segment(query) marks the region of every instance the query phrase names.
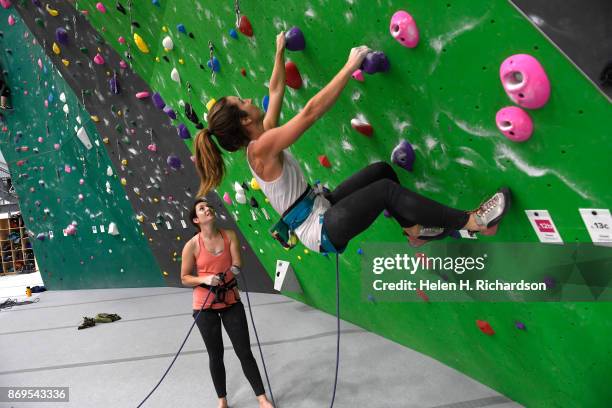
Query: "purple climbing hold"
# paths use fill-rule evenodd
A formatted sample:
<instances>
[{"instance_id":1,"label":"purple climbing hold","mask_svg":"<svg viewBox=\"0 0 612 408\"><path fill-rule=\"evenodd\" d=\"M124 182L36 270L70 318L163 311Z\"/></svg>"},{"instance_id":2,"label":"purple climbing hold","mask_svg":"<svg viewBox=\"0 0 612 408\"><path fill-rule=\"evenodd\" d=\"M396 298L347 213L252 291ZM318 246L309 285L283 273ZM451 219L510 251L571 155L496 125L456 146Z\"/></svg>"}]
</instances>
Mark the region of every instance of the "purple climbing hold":
<instances>
[{"instance_id":1,"label":"purple climbing hold","mask_svg":"<svg viewBox=\"0 0 612 408\"><path fill-rule=\"evenodd\" d=\"M41 240L39 241L44 241L46 237L46 234L44 233L39 233L38 235L37 233L36 239Z\"/></svg>"},{"instance_id":2,"label":"purple climbing hold","mask_svg":"<svg viewBox=\"0 0 612 408\"><path fill-rule=\"evenodd\" d=\"M375 51L367 54L362 64L361 69L365 72L369 74L373 74L379 72L387 72L390 68L390 64L387 58L383 52L379 51Z\"/></svg>"},{"instance_id":3,"label":"purple climbing hold","mask_svg":"<svg viewBox=\"0 0 612 408\"><path fill-rule=\"evenodd\" d=\"M178 125L177 129L179 137L184 140L192 138L191 137L191 135L188 129L185 125L185 124L182 123Z\"/></svg>"},{"instance_id":4,"label":"purple climbing hold","mask_svg":"<svg viewBox=\"0 0 612 408\"><path fill-rule=\"evenodd\" d=\"M174 155L170 155L169 157L168 155L167 162L168 166L175 170L179 170L182 166L182 163L179 157Z\"/></svg>"},{"instance_id":5,"label":"purple climbing hold","mask_svg":"<svg viewBox=\"0 0 612 408\"><path fill-rule=\"evenodd\" d=\"M41 8L43 7L41 1L39 0L32 0L32 3L37 7Z\"/></svg>"},{"instance_id":6,"label":"purple climbing hold","mask_svg":"<svg viewBox=\"0 0 612 408\"><path fill-rule=\"evenodd\" d=\"M304 36L301 30L297 27L293 27L285 34L286 44L286 48L291 51L299 51L304 50L306 45Z\"/></svg>"},{"instance_id":7,"label":"purple climbing hold","mask_svg":"<svg viewBox=\"0 0 612 408\"><path fill-rule=\"evenodd\" d=\"M109 81L109 85L111 93L115 94L119 94L120 92L120 88L119 83L117 79L117 75L115 73L112 78Z\"/></svg>"},{"instance_id":8,"label":"purple climbing hold","mask_svg":"<svg viewBox=\"0 0 612 408\"><path fill-rule=\"evenodd\" d=\"M68 45L69 41L68 33L66 29L62 27L58 27L56 30L55 34L56 40L59 44L64 45Z\"/></svg>"},{"instance_id":9,"label":"purple climbing hold","mask_svg":"<svg viewBox=\"0 0 612 408\"><path fill-rule=\"evenodd\" d=\"M556 287L556 281L554 277L550 276L545 276L543 279L543 283L545 283L547 289L552 289Z\"/></svg>"},{"instance_id":10,"label":"purple climbing hold","mask_svg":"<svg viewBox=\"0 0 612 408\"><path fill-rule=\"evenodd\" d=\"M177 117L176 113L171 107L166 105L163 109L163 112L167 114L171 119L175 120Z\"/></svg>"},{"instance_id":11,"label":"purple climbing hold","mask_svg":"<svg viewBox=\"0 0 612 408\"><path fill-rule=\"evenodd\" d=\"M163 99L159 93L154 93L152 97L152 99L154 106L158 109L163 110L166 105Z\"/></svg>"},{"instance_id":12,"label":"purple climbing hold","mask_svg":"<svg viewBox=\"0 0 612 408\"><path fill-rule=\"evenodd\" d=\"M388 218L388 217L392 217L391 216L390 212L386 209L383 211L383 215Z\"/></svg>"},{"instance_id":13,"label":"purple climbing hold","mask_svg":"<svg viewBox=\"0 0 612 408\"><path fill-rule=\"evenodd\" d=\"M391 159L393 163L403 168L408 171L412 171L415 158L415 154L413 149L410 143L406 140L402 140L393 150L391 155Z\"/></svg>"},{"instance_id":14,"label":"purple climbing hold","mask_svg":"<svg viewBox=\"0 0 612 408\"><path fill-rule=\"evenodd\" d=\"M526 328L525 324L519 321L516 321L515 323L515 327L518 329L522 330L526 330Z\"/></svg>"}]
</instances>

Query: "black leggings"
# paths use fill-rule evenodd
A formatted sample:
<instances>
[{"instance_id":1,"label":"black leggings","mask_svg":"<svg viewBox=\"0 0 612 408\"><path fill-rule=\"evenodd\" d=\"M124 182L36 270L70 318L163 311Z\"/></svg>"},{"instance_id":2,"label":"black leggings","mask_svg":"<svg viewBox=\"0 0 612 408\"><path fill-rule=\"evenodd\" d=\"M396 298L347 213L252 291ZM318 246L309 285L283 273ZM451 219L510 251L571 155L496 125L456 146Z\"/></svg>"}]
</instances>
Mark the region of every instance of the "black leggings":
<instances>
[{"instance_id":1,"label":"black leggings","mask_svg":"<svg viewBox=\"0 0 612 408\"><path fill-rule=\"evenodd\" d=\"M235 351L241 363L243 371L257 396L264 394L265 392L260 373L255 359L251 351L249 334L246 316L243 304L240 302L219 311L205 310L201 312L196 322L202 336L209 355L209 365L212 378L218 397L222 398L226 396L226 373L223 359L224 351L221 328L221 321L229 336ZM194 310L193 317L197 316L198 310Z\"/></svg>"},{"instance_id":2,"label":"black leggings","mask_svg":"<svg viewBox=\"0 0 612 408\"><path fill-rule=\"evenodd\" d=\"M462 229L466 224L470 215L465 211L454 209L427 198L400 185L397 175L391 166L384 162L378 162L368 166L341 183L335 190L325 195L333 206L324 213L323 225L331 242L337 250L341 251L345 249L350 240L370 226L385 208L395 218L402 228L410 227L418 224L424 227L440 227L457 230Z\"/></svg>"}]
</instances>

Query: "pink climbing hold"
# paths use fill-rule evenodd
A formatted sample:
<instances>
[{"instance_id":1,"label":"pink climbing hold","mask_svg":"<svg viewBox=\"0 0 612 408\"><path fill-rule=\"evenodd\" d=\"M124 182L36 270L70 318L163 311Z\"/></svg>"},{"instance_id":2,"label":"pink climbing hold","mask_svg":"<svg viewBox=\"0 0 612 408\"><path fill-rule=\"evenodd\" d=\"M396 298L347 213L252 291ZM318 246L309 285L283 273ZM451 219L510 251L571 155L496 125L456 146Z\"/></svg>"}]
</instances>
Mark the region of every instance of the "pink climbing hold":
<instances>
[{"instance_id":1,"label":"pink climbing hold","mask_svg":"<svg viewBox=\"0 0 612 408\"><path fill-rule=\"evenodd\" d=\"M120 67L120 68L124 69L128 68L128 66L126 62L122 60L121 59L119 63Z\"/></svg>"},{"instance_id":2,"label":"pink climbing hold","mask_svg":"<svg viewBox=\"0 0 612 408\"><path fill-rule=\"evenodd\" d=\"M12 4L10 0L0 0L0 5L5 9L6 9L10 8Z\"/></svg>"},{"instance_id":3,"label":"pink climbing hold","mask_svg":"<svg viewBox=\"0 0 612 408\"><path fill-rule=\"evenodd\" d=\"M351 126L358 132L364 135L370 137L373 133L373 127L366 121L358 117L351 119Z\"/></svg>"},{"instance_id":4,"label":"pink climbing hold","mask_svg":"<svg viewBox=\"0 0 612 408\"><path fill-rule=\"evenodd\" d=\"M522 142L527 140L531 137L533 130L533 122L529 115L521 108L513 106L505 107L498 111L496 115L496 124L501 133L509 139L516 142Z\"/></svg>"},{"instance_id":5,"label":"pink climbing hold","mask_svg":"<svg viewBox=\"0 0 612 408\"><path fill-rule=\"evenodd\" d=\"M8 22L9 26L13 26L15 23L15 19L13 15L12 14L8 16Z\"/></svg>"},{"instance_id":6,"label":"pink climbing hold","mask_svg":"<svg viewBox=\"0 0 612 408\"><path fill-rule=\"evenodd\" d=\"M93 60L96 64L100 65L104 64L105 61L102 55L98 53L94 56Z\"/></svg>"},{"instance_id":7,"label":"pink climbing hold","mask_svg":"<svg viewBox=\"0 0 612 408\"><path fill-rule=\"evenodd\" d=\"M545 105L550 97L550 82L541 64L533 56L526 54L518 54L507 58L500 66L500 79L505 90L510 99L515 103L523 107L530 109L536 109Z\"/></svg>"},{"instance_id":8,"label":"pink climbing hold","mask_svg":"<svg viewBox=\"0 0 612 408\"><path fill-rule=\"evenodd\" d=\"M43 137L38 137L38 139L37 139L39 143L43 143L44 140Z\"/></svg>"},{"instance_id":9,"label":"pink climbing hold","mask_svg":"<svg viewBox=\"0 0 612 408\"><path fill-rule=\"evenodd\" d=\"M157 151L157 147L156 144L152 143L147 146L147 149L152 152L156 152Z\"/></svg>"},{"instance_id":10,"label":"pink climbing hold","mask_svg":"<svg viewBox=\"0 0 612 408\"><path fill-rule=\"evenodd\" d=\"M60 148L60 144L56 144L58 143L54 144L54 148L55 150L59 150Z\"/></svg>"},{"instance_id":11,"label":"pink climbing hold","mask_svg":"<svg viewBox=\"0 0 612 408\"><path fill-rule=\"evenodd\" d=\"M225 192L223 196L223 200L229 205L232 205L232 201L230 196L229 193Z\"/></svg>"},{"instance_id":12,"label":"pink climbing hold","mask_svg":"<svg viewBox=\"0 0 612 408\"><path fill-rule=\"evenodd\" d=\"M37 63L40 69L44 68L43 67L42 60L39 58L38 57Z\"/></svg>"},{"instance_id":13,"label":"pink climbing hold","mask_svg":"<svg viewBox=\"0 0 612 408\"><path fill-rule=\"evenodd\" d=\"M408 12L401 10L393 14L390 24L390 33L399 43L406 47L411 48L416 47L419 41L419 32L413 17Z\"/></svg>"},{"instance_id":14,"label":"pink climbing hold","mask_svg":"<svg viewBox=\"0 0 612 408\"><path fill-rule=\"evenodd\" d=\"M119 36L121 37L118 37L118 42L121 44L125 44L126 42L125 38L123 36Z\"/></svg>"},{"instance_id":15,"label":"pink climbing hold","mask_svg":"<svg viewBox=\"0 0 612 408\"><path fill-rule=\"evenodd\" d=\"M71 169L72 170L70 165L66 164L64 168L64 172L69 173L67 174L71 173Z\"/></svg>"},{"instance_id":16,"label":"pink climbing hold","mask_svg":"<svg viewBox=\"0 0 612 408\"><path fill-rule=\"evenodd\" d=\"M352 78L360 82L364 82L365 80L363 73L361 70L362 69L358 69L352 73Z\"/></svg>"},{"instance_id":17,"label":"pink climbing hold","mask_svg":"<svg viewBox=\"0 0 612 408\"><path fill-rule=\"evenodd\" d=\"M479 328L483 333L488 335L490 336L495 334L495 333L493 329L488 322L481 320L476 320L476 323Z\"/></svg>"},{"instance_id":18,"label":"pink climbing hold","mask_svg":"<svg viewBox=\"0 0 612 408\"><path fill-rule=\"evenodd\" d=\"M102 13L106 13L107 10L102 2L98 2L96 5L96 9L100 12Z\"/></svg>"},{"instance_id":19,"label":"pink climbing hold","mask_svg":"<svg viewBox=\"0 0 612 408\"><path fill-rule=\"evenodd\" d=\"M142 91L135 94L136 98L141 99L145 99L149 97L150 96L149 92L145 91Z\"/></svg>"}]
</instances>

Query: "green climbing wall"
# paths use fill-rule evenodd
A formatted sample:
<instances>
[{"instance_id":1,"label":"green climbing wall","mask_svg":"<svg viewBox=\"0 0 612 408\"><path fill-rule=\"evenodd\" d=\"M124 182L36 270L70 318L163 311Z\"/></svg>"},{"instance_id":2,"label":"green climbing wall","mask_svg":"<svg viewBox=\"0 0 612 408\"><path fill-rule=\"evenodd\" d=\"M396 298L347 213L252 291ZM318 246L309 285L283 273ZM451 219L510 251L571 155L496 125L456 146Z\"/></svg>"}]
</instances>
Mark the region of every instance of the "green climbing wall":
<instances>
[{"instance_id":1,"label":"green climbing wall","mask_svg":"<svg viewBox=\"0 0 612 408\"><path fill-rule=\"evenodd\" d=\"M165 286L160 270L155 262L117 176L89 114L82 107L78 98L57 72L14 9L0 9L0 19L3 23L1 66L8 71L7 78L12 90L14 110L6 115L0 139L0 147L8 163L26 226L33 236L44 234L44 240L32 239L40 271L45 284L50 289L83 289L121 287ZM93 146L89 151L77 138L75 127L85 127ZM77 224L77 234L64 236L63 232L75 220ZM116 223L119 235L108 235L109 223ZM5 26L10 13L17 19L14 26Z\"/></svg>"},{"instance_id":2,"label":"green climbing wall","mask_svg":"<svg viewBox=\"0 0 612 408\"><path fill-rule=\"evenodd\" d=\"M605 169L610 156L609 133L612 106L592 84L510 4L502 0L394 1L328 1L294 2L244 0L239 4L254 26L255 37L232 39L228 32L235 24L234 2L188 1L137 2L126 16L115 10L115 2L103 1L109 11L100 14L91 0L77 2L109 43L121 53L130 52L135 70L175 108L181 100L191 102L201 114L208 99L232 93L262 101L272 66L275 34L296 24L304 31L308 45L304 52L286 54L299 68L305 81L304 89L287 91L282 115L285 119L296 113L341 68L351 47L364 43L387 54L392 65L389 74L368 76L365 83L351 82L335 107L292 147L311 181L320 180L333 187L369 162L388 159L392 148L402 137L410 140L418 155L413 174L399 171L402 183L430 197L456 207L471 209L500 185L510 185L516 202L496 237L480 238L485 242L538 242L523 210L548 208L565 242L586 242L590 240L577 208L606 208L612 201ZM341 261L343 318L442 361L530 407L607 406L612 398L606 379L612 366L608 337L612 334L609 303L370 303L361 298L359 246L366 242L403 242L398 226L382 216L372 227L352 241ZM511 104L499 83L498 70L503 59L515 53L530 53L542 62L552 82L552 98L544 108L530 112L535 124L535 133L529 142L515 145L495 129L494 116L498 109ZM272 276L277 258L291 261L305 294L290 296L329 312L335 312L333 259L305 252L303 246L286 253L266 235L270 224L261 214L253 221L249 207L235 204L229 208L237 214L239 225ZM388 34L389 17L399 8L408 9L420 26L421 44L412 51L401 46ZM230 171L219 193L232 192L232 183L251 180L243 153L225 157ZM372 139L365 138L350 127L350 119L361 113L376 129ZM222 67L213 82L207 63L209 40ZM132 40L131 28L142 36L151 50L147 55L139 51ZM488 320L497 334L485 337L474 324L475 319ZM164 51L160 41L169 34L176 44L172 51ZM332 161L331 169L321 167L316 158L324 153ZM171 81L170 72L176 66L182 82ZM517 331L513 321L522 320L529 330ZM259 191L253 195L272 214ZM190 98L185 90L188 81L195 90ZM129 39L126 46L117 41L119 35ZM177 31L180 23L192 37Z\"/></svg>"}]
</instances>

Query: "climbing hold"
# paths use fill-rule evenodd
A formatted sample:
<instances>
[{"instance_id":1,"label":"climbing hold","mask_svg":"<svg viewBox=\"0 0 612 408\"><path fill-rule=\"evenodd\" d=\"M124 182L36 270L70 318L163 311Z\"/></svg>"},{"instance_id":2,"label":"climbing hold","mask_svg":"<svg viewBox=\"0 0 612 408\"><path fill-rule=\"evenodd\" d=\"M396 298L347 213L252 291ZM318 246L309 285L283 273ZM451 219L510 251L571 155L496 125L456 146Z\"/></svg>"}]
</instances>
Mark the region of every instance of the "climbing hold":
<instances>
[{"instance_id":1,"label":"climbing hold","mask_svg":"<svg viewBox=\"0 0 612 408\"><path fill-rule=\"evenodd\" d=\"M145 41L144 40L139 34L135 33L134 33L133 37L136 44L139 50L145 54L150 52L149 48Z\"/></svg>"},{"instance_id":2,"label":"climbing hold","mask_svg":"<svg viewBox=\"0 0 612 408\"><path fill-rule=\"evenodd\" d=\"M149 92L145 91L142 91L135 94L136 98L141 99L145 99L149 97L150 96Z\"/></svg>"},{"instance_id":3,"label":"climbing hold","mask_svg":"<svg viewBox=\"0 0 612 408\"><path fill-rule=\"evenodd\" d=\"M93 60L95 64L101 65L105 63L105 61L102 55L98 53L94 56Z\"/></svg>"},{"instance_id":4,"label":"climbing hold","mask_svg":"<svg viewBox=\"0 0 612 408\"><path fill-rule=\"evenodd\" d=\"M533 122L529 115L521 108L513 106L505 107L498 111L496 115L496 124L501 133L509 139L516 142L521 142L525 141L531 137L533 130Z\"/></svg>"},{"instance_id":5,"label":"climbing hold","mask_svg":"<svg viewBox=\"0 0 612 408\"><path fill-rule=\"evenodd\" d=\"M250 182L250 187L254 190L260 190L260 187L258 182L255 177L253 177Z\"/></svg>"},{"instance_id":6,"label":"climbing hold","mask_svg":"<svg viewBox=\"0 0 612 408\"><path fill-rule=\"evenodd\" d=\"M248 18L244 15L243 14L240 18L238 26L238 30L243 34L248 37L252 37L253 35L253 29L251 23Z\"/></svg>"},{"instance_id":7,"label":"climbing hold","mask_svg":"<svg viewBox=\"0 0 612 408\"><path fill-rule=\"evenodd\" d=\"M291 61L287 61L285 65L286 77L286 85L294 89L299 89L302 85L302 79L298 69L295 63Z\"/></svg>"},{"instance_id":8,"label":"climbing hold","mask_svg":"<svg viewBox=\"0 0 612 408\"><path fill-rule=\"evenodd\" d=\"M358 69L351 74L352 78L360 82L364 82L365 80L362 70Z\"/></svg>"},{"instance_id":9,"label":"climbing hold","mask_svg":"<svg viewBox=\"0 0 612 408\"><path fill-rule=\"evenodd\" d=\"M10 0L0 0L0 5L5 9L11 8L12 4Z\"/></svg>"},{"instance_id":10,"label":"climbing hold","mask_svg":"<svg viewBox=\"0 0 612 408\"><path fill-rule=\"evenodd\" d=\"M358 248L357 253L359 255L363 255L364 251L362 250L364 249Z\"/></svg>"},{"instance_id":11,"label":"climbing hold","mask_svg":"<svg viewBox=\"0 0 612 408\"><path fill-rule=\"evenodd\" d=\"M169 155L167 158L167 163L171 168L175 170L179 170L182 166L182 163L179 157L174 155Z\"/></svg>"},{"instance_id":12,"label":"climbing hold","mask_svg":"<svg viewBox=\"0 0 612 408\"><path fill-rule=\"evenodd\" d=\"M163 109L163 112L167 114L171 119L175 120L177 117L176 113L170 106L166 105Z\"/></svg>"},{"instance_id":13,"label":"climbing hold","mask_svg":"<svg viewBox=\"0 0 612 408\"><path fill-rule=\"evenodd\" d=\"M117 227L116 223L112 222L109 225L107 230L109 234L114 236L119 235L118 227Z\"/></svg>"},{"instance_id":14,"label":"climbing hold","mask_svg":"<svg viewBox=\"0 0 612 408\"><path fill-rule=\"evenodd\" d=\"M500 65L500 78L503 86L509 98L515 103L523 107L530 109L536 109L545 105L550 97L550 85L549 80L541 64L533 56L526 54L518 54L509 57Z\"/></svg>"},{"instance_id":15,"label":"climbing hold","mask_svg":"<svg viewBox=\"0 0 612 408\"><path fill-rule=\"evenodd\" d=\"M229 205L232 205L232 201L230 196L226 191L223 196L223 200Z\"/></svg>"},{"instance_id":16,"label":"climbing hold","mask_svg":"<svg viewBox=\"0 0 612 408\"><path fill-rule=\"evenodd\" d=\"M401 10L393 14L390 24L390 33L399 43L406 47L411 48L416 47L419 41L419 32L413 17L408 12Z\"/></svg>"},{"instance_id":17,"label":"climbing hold","mask_svg":"<svg viewBox=\"0 0 612 408\"><path fill-rule=\"evenodd\" d=\"M495 333L493 329L488 322L481 320L476 320L476 323L479 328L483 333L488 335L490 336L494 334Z\"/></svg>"},{"instance_id":18,"label":"climbing hold","mask_svg":"<svg viewBox=\"0 0 612 408\"><path fill-rule=\"evenodd\" d=\"M297 27L294 27L285 33L286 48L291 51L299 51L304 50L306 45L304 36L301 30Z\"/></svg>"},{"instance_id":19,"label":"climbing hold","mask_svg":"<svg viewBox=\"0 0 612 408\"><path fill-rule=\"evenodd\" d=\"M162 44L166 51L169 51L173 49L174 45L172 40L170 36L166 36L162 41Z\"/></svg>"},{"instance_id":20,"label":"climbing hold","mask_svg":"<svg viewBox=\"0 0 612 408\"><path fill-rule=\"evenodd\" d=\"M241 72L240 70L242 76L246 77L247 73L245 68L241 68Z\"/></svg>"},{"instance_id":21,"label":"climbing hold","mask_svg":"<svg viewBox=\"0 0 612 408\"><path fill-rule=\"evenodd\" d=\"M518 329L522 330L526 330L526 325L523 323L519 321L516 321L515 323L515 327Z\"/></svg>"},{"instance_id":22,"label":"climbing hold","mask_svg":"<svg viewBox=\"0 0 612 408\"><path fill-rule=\"evenodd\" d=\"M191 135L188 129L185 125L181 123L177 128L178 134L180 138L184 140L192 138L191 137Z\"/></svg>"},{"instance_id":23,"label":"climbing hold","mask_svg":"<svg viewBox=\"0 0 612 408\"><path fill-rule=\"evenodd\" d=\"M48 13L49 14L54 17L59 15L59 12L55 9L51 8L49 4L47 4L46 3L45 8Z\"/></svg>"},{"instance_id":24,"label":"climbing hold","mask_svg":"<svg viewBox=\"0 0 612 408\"><path fill-rule=\"evenodd\" d=\"M58 27L56 30L55 35L56 40L59 44L66 45L68 44L69 40L68 33L66 29L62 27Z\"/></svg>"},{"instance_id":25,"label":"climbing hold","mask_svg":"<svg viewBox=\"0 0 612 408\"><path fill-rule=\"evenodd\" d=\"M543 283L545 283L546 287L546 289L553 289L555 288L557 283L555 278L551 276L545 276L543 279Z\"/></svg>"},{"instance_id":26,"label":"climbing hold","mask_svg":"<svg viewBox=\"0 0 612 408\"><path fill-rule=\"evenodd\" d=\"M255 208L259 208L259 205L257 201L254 197L251 197L249 203L251 207Z\"/></svg>"},{"instance_id":27,"label":"climbing hold","mask_svg":"<svg viewBox=\"0 0 612 408\"><path fill-rule=\"evenodd\" d=\"M120 92L120 88L116 73L115 73L111 79L109 79L109 86L111 93L115 94L119 94Z\"/></svg>"},{"instance_id":28,"label":"climbing hold","mask_svg":"<svg viewBox=\"0 0 612 408\"><path fill-rule=\"evenodd\" d=\"M128 67L127 63L124 61L122 60L119 62L120 68L125 69Z\"/></svg>"},{"instance_id":29,"label":"climbing hold","mask_svg":"<svg viewBox=\"0 0 612 408\"><path fill-rule=\"evenodd\" d=\"M64 104L63 107L63 111L67 114L69 114L69 106L66 104Z\"/></svg>"},{"instance_id":30,"label":"climbing hold","mask_svg":"<svg viewBox=\"0 0 612 408\"><path fill-rule=\"evenodd\" d=\"M46 234L44 233L39 233L38 235L37 233L36 239L42 241L44 241L46 237Z\"/></svg>"},{"instance_id":31,"label":"climbing hold","mask_svg":"<svg viewBox=\"0 0 612 408\"><path fill-rule=\"evenodd\" d=\"M77 232L77 225L76 221L73 221L72 223L68 225L66 229L64 229L64 233L67 235L75 235Z\"/></svg>"},{"instance_id":32,"label":"climbing hold","mask_svg":"<svg viewBox=\"0 0 612 408\"><path fill-rule=\"evenodd\" d=\"M269 95L265 95L263 98L262 103L262 107L263 105L264 112L267 112L269 103Z\"/></svg>"},{"instance_id":33,"label":"climbing hold","mask_svg":"<svg viewBox=\"0 0 612 408\"><path fill-rule=\"evenodd\" d=\"M67 67L69 66L70 62L68 60L64 59L61 60L63 64Z\"/></svg>"},{"instance_id":34,"label":"climbing hold","mask_svg":"<svg viewBox=\"0 0 612 408\"><path fill-rule=\"evenodd\" d=\"M60 148L60 144L56 144L58 143L54 144L54 148L55 150L59 150Z\"/></svg>"},{"instance_id":35,"label":"climbing hold","mask_svg":"<svg viewBox=\"0 0 612 408\"><path fill-rule=\"evenodd\" d=\"M122 4L118 2L117 1L116 8L119 12L120 12L125 15L127 14L126 10Z\"/></svg>"},{"instance_id":36,"label":"climbing hold","mask_svg":"<svg viewBox=\"0 0 612 408\"><path fill-rule=\"evenodd\" d=\"M42 19L38 17L35 18L35 23L39 26L44 28L45 26L43 19Z\"/></svg>"},{"instance_id":37,"label":"climbing hold","mask_svg":"<svg viewBox=\"0 0 612 408\"><path fill-rule=\"evenodd\" d=\"M362 117L356 117L351 120L351 126L358 132L364 135L370 137L373 133L373 127Z\"/></svg>"},{"instance_id":38,"label":"climbing hold","mask_svg":"<svg viewBox=\"0 0 612 408\"><path fill-rule=\"evenodd\" d=\"M185 116L192 122L196 125L200 123L199 118L198 118L196 113L191 104L187 103L186 103L184 107L185 112Z\"/></svg>"},{"instance_id":39,"label":"climbing hold","mask_svg":"<svg viewBox=\"0 0 612 408\"><path fill-rule=\"evenodd\" d=\"M152 143L147 146L147 149L152 152L156 152L157 151L157 147L156 144Z\"/></svg>"},{"instance_id":40,"label":"climbing hold","mask_svg":"<svg viewBox=\"0 0 612 408\"><path fill-rule=\"evenodd\" d=\"M368 301L375 303L377 302L375 302L375 298L372 294L368 294L367 297ZM326 253L325 255L327 255Z\"/></svg>"},{"instance_id":41,"label":"climbing hold","mask_svg":"<svg viewBox=\"0 0 612 408\"><path fill-rule=\"evenodd\" d=\"M53 42L52 49L55 54L58 55L60 54L61 50L59 46L56 42Z\"/></svg>"},{"instance_id":42,"label":"climbing hold","mask_svg":"<svg viewBox=\"0 0 612 408\"><path fill-rule=\"evenodd\" d=\"M320 164L327 168L331 168L331 164L329 160L326 155L320 155L319 157L318 155L318 159L320 163Z\"/></svg>"},{"instance_id":43,"label":"climbing hold","mask_svg":"<svg viewBox=\"0 0 612 408\"><path fill-rule=\"evenodd\" d=\"M106 9L103 3L102 2L98 2L95 7L96 7L97 10L102 13L106 13Z\"/></svg>"},{"instance_id":44,"label":"climbing hold","mask_svg":"<svg viewBox=\"0 0 612 408\"><path fill-rule=\"evenodd\" d=\"M213 98L207 102L206 107L208 111L210 111L212 107L213 107L216 102L216 100L217 99Z\"/></svg>"},{"instance_id":45,"label":"climbing hold","mask_svg":"<svg viewBox=\"0 0 612 408\"><path fill-rule=\"evenodd\" d=\"M126 42L125 38L123 36L119 36L121 37L118 37L118 42L121 44L125 44Z\"/></svg>"},{"instance_id":46,"label":"climbing hold","mask_svg":"<svg viewBox=\"0 0 612 408\"><path fill-rule=\"evenodd\" d=\"M81 54L82 53L87 55L88 53L89 55L89 50L85 47L80 47Z\"/></svg>"},{"instance_id":47,"label":"climbing hold","mask_svg":"<svg viewBox=\"0 0 612 408\"><path fill-rule=\"evenodd\" d=\"M410 143L406 140L402 140L393 150L391 155L391 159L393 163L403 168L408 171L412 171L415 158L415 154L413 149Z\"/></svg>"},{"instance_id":48,"label":"climbing hold","mask_svg":"<svg viewBox=\"0 0 612 408\"><path fill-rule=\"evenodd\" d=\"M159 0L152 0L152 4L158 7L160 7L160 3Z\"/></svg>"},{"instance_id":49,"label":"climbing hold","mask_svg":"<svg viewBox=\"0 0 612 408\"><path fill-rule=\"evenodd\" d=\"M212 59L212 63L211 60L208 60L207 64L208 68L213 70L215 72L219 72L220 70L220 65L219 60L215 57L213 55Z\"/></svg>"},{"instance_id":50,"label":"climbing hold","mask_svg":"<svg viewBox=\"0 0 612 408\"><path fill-rule=\"evenodd\" d=\"M98 116L96 115L91 115L90 118L91 118L93 122L98 123L100 120Z\"/></svg>"},{"instance_id":51,"label":"climbing hold","mask_svg":"<svg viewBox=\"0 0 612 408\"><path fill-rule=\"evenodd\" d=\"M66 103L67 99L66 100L66 96L64 92L62 92L59 96L60 101L64 103Z\"/></svg>"},{"instance_id":52,"label":"climbing hold","mask_svg":"<svg viewBox=\"0 0 612 408\"><path fill-rule=\"evenodd\" d=\"M185 34L187 33L187 31L184 25L184 24L181 23L177 25L177 31L182 33Z\"/></svg>"},{"instance_id":53,"label":"climbing hold","mask_svg":"<svg viewBox=\"0 0 612 408\"><path fill-rule=\"evenodd\" d=\"M123 186L126 186L127 182L126 178L122 178L121 177L120 182Z\"/></svg>"},{"instance_id":54,"label":"climbing hold","mask_svg":"<svg viewBox=\"0 0 612 408\"><path fill-rule=\"evenodd\" d=\"M178 70L175 68L173 68L170 75L171 79L176 82L180 82L180 76Z\"/></svg>"},{"instance_id":55,"label":"climbing hold","mask_svg":"<svg viewBox=\"0 0 612 408\"><path fill-rule=\"evenodd\" d=\"M233 28L229 30L229 33L230 37L235 38L233 39L238 39L238 35L235 29L234 30Z\"/></svg>"},{"instance_id":56,"label":"climbing hold","mask_svg":"<svg viewBox=\"0 0 612 408\"><path fill-rule=\"evenodd\" d=\"M365 72L369 74L374 74L378 72L387 72L390 68L390 64L386 56L383 52L379 51L375 51L367 54L360 68Z\"/></svg>"},{"instance_id":57,"label":"climbing hold","mask_svg":"<svg viewBox=\"0 0 612 408\"><path fill-rule=\"evenodd\" d=\"M159 93L154 93L152 97L152 100L154 105L157 109L162 110L166 105L164 101Z\"/></svg>"}]
</instances>

